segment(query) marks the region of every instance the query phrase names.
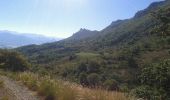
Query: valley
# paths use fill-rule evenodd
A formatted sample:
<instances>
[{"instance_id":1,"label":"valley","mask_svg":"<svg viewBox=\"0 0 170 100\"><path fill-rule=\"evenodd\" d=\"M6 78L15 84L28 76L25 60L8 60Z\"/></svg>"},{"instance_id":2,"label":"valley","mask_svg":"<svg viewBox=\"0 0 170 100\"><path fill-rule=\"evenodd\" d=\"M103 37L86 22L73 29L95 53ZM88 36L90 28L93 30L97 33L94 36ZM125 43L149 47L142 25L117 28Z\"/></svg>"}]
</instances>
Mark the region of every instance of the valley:
<instances>
[{"instance_id":1,"label":"valley","mask_svg":"<svg viewBox=\"0 0 170 100\"><path fill-rule=\"evenodd\" d=\"M31 90L34 91L45 100L134 100L138 99L145 100L170 100L170 24L170 2L169 0L153 2L150 6L143 10L137 12L132 18L114 21L108 26L100 31L92 30L94 31L82 28L77 32L75 32L72 36L62 40L49 42L41 44L33 44L20 46L12 49L0 49L0 67L2 70L3 75L13 79L19 81Z\"/></svg>"},{"instance_id":2,"label":"valley","mask_svg":"<svg viewBox=\"0 0 170 100\"><path fill-rule=\"evenodd\" d=\"M9 31L3 30L5 31L0 31L0 48L15 48L21 46L29 45L34 44L38 45L49 42L53 42L56 41L61 40L60 38L56 38L48 37L40 35L27 33L23 34L25 33L21 33L10 31Z\"/></svg>"}]
</instances>

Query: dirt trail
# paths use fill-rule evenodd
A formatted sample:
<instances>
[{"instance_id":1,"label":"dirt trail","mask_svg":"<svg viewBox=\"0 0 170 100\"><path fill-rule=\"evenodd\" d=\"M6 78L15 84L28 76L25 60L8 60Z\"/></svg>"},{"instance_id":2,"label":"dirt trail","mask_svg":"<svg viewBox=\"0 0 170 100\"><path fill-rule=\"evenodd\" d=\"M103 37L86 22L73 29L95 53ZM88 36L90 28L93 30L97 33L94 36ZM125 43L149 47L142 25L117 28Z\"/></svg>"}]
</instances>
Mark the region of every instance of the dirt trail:
<instances>
[{"instance_id":1,"label":"dirt trail","mask_svg":"<svg viewBox=\"0 0 170 100\"><path fill-rule=\"evenodd\" d=\"M28 89L24 86L20 84L13 80L12 80L9 78L5 76L0 76L0 79L3 80L4 84L4 89L5 87L7 91L8 89L8 93L9 92L15 96L14 98L17 98L13 100L40 100L36 95L36 94Z\"/></svg>"}]
</instances>

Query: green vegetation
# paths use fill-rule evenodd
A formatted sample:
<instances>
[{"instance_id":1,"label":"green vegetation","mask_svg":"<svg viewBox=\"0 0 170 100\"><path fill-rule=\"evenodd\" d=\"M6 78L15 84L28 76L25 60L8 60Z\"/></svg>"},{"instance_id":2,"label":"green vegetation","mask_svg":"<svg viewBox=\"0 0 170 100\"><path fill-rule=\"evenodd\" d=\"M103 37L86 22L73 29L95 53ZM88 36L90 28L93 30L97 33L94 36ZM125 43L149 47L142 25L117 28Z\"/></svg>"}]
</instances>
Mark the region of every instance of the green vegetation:
<instances>
[{"instance_id":1,"label":"green vegetation","mask_svg":"<svg viewBox=\"0 0 170 100\"><path fill-rule=\"evenodd\" d=\"M118 90L118 82L116 80L112 79L108 80L106 80L103 85L104 85L105 89L110 90Z\"/></svg>"},{"instance_id":2,"label":"green vegetation","mask_svg":"<svg viewBox=\"0 0 170 100\"><path fill-rule=\"evenodd\" d=\"M38 86L37 84L38 78L37 76L30 73L24 73L18 77L17 80L18 80L22 81L24 85L26 85L29 89L33 90L37 90Z\"/></svg>"},{"instance_id":3,"label":"green vegetation","mask_svg":"<svg viewBox=\"0 0 170 100\"><path fill-rule=\"evenodd\" d=\"M24 71L28 69L30 65L29 64L25 58L20 54L16 52L4 50L0 50L0 67L6 70L17 71Z\"/></svg>"},{"instance_id":4,"label":"green vegetation","mask_svg":"<svg viewBox=\"0 0 170 100\"><path fill-rule=\"evenodd\" d=\"M73 35L73 40L67 39L57 42L40 45L39 46L33 45L17 48L16 50L22 53L29 58L29 62L30 62L35 66L29 67L29 64L17 53L0 51L0 64L3 69L15 71L23 71L29 68L31 72L37 73L37 75L30 73L21 73L18 79L31 89L38 91L39 94L44 96L48 100L56 99L63 100L74 100L82 98L85 100L113 100L114 97L117 100L127 100L128 98L120 93L114 93L110 91L116 90L122 92L130 92L140 98L143 98L147 100L166 100L170 99L169 95L170 95L169 85L170 77L170 61L169 63L170 55L170 0L158 2L152 4L146 9L137 13L134 18L126 20L121 20L114 22L109 26L103 30L94 35L90 37L89 33L87 38L76 39ZM75 82L81 84L83 87L78 86L63 82L54 80L53 78L61 79L67 81ZM94 89L95 90L87 89L86 87ZM43 77L47 75L51 77ZM95 89L99 87L103 89Z\"/></svg>"},{"instance_id":5,"label":"green vegetation","mask_svg":"<svg viewBox=\"0 0 170 100\"><path fill-rule=\"evenodd\" d=\"M170 80L170 60L167 60L163 61L161 63L157 63L151 64L147 66L142 69L139 77L140 84L141 85L132 91L137 95L137 96L149 99L150 100L167 100L169 98L170 94L170 89L169 91L170 87L169 88Z\"/></svg>"},{"instance_id":6,"label":"green vegetation","mask_svg":"<svg viewBox=\"0 0 170 100\"><path fill-rule=\"evenodd\" d=\"M92 89L84 88L76 84L71 83L53 79L48 76L43 76L43 77L33 73L27 72L23 72L21 73L17 73L16 77L14 78L22 82L31 89L37 91L39 95L44 97L45 99L46 100L81 100L79 99L86 100L133 100L133 98L129 96L130 97L126 96L126 94L118 92L111 92L101 89ZM30 86L34 87L35 88L30 88Z\"/></svg>"},{"instance_id":7,"label":"green vegetation","mask_svg":"<svg viewBox=\"0 0 170 100\"><path fill-rule=\"evenodd\" d=\"M77 53L76 55L81 58L85 58L88 59L100 56L99 54L92 53L88 52L90 53L83 52L79 52L81 53Z\"/></svg>"}]
</instances>

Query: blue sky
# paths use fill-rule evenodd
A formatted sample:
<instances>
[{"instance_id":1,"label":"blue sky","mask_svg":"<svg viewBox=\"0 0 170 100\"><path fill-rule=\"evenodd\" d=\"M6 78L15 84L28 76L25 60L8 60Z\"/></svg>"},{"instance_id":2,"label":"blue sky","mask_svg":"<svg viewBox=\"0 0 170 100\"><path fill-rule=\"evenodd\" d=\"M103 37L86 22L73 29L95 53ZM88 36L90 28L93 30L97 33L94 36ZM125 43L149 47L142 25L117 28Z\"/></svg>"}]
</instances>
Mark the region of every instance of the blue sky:
<instances>
[{"instance_id":1,"label":"blue sky","mask_svg":"<svg viewBox=\"0 0 170 100\"><path fill-rule=\"evenodd\" d=\"M118 19L124 19L133 17L135 13L139 10L146 8L149 4L156 1L161 1L159 0L0 0L0 30L4 30L15 31L25 33L35 33L49 36L62 37L68 37L81 28L86 28L92 30L100 30L104 28L109 25L112 21L114 21Z\"/></svg>"}]
</instances>

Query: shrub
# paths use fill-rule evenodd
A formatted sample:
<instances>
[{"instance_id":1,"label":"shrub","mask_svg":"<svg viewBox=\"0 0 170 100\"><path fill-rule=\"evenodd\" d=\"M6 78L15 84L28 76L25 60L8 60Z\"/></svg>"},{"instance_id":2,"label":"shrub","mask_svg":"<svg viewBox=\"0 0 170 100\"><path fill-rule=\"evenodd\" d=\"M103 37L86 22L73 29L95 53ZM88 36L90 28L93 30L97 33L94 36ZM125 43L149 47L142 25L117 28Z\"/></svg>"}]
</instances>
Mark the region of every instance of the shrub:
<instances>
[{"instance_id":1,"label":"shrub","mask_svg":"<svg viewBox=\"0 0 170 100\"><path fill-rule=\"evenodd\" d=\"M127 97L124 93L115 92L103 90L99 88L93 89L85 88L80 86L76 84L74 84L67 82L64 81L51 79L50 77L44 76L46 77L41 77L33 73L26 72L22 73L24 72L20 73L16 76L20 77L18 79L25 83L29 82L29 80L34 80L36 81L34 85L38 86L37 87L36 91L37 91L39 95L44 97L45 100L136 100L131 97ZM96 76L95 72L92 76ZM26 86L28 86L27 84Z\"/></svg>"},{"instance_id":2,"label":"shrub","mask_svg":"<svg viewBox=\"0 0 170 100\"><path fill-rule=\"evenodd\" d=\"M100 76L98 74L94 73L91 74L90 73L87 77L88 84L93 87L98 86L100 81Z\"/></svg>"},{"instance_id":3,"label":"shrub","mask_svg":"<svg viewBox=\"0 0 170 100\"><path fill-rule=\"evenodd\" d=\"M145 84L151 86L158 87L156 88L163 87L165 90L168 86L169 88L170 80L170 60L164 60L166 61L162 61L161 63L152 64L142 69L140 77L139 77L142 84Z\"/></svg>"},{"instance_id":4,"label":"shrub","mask_svg":"<svg viewBox=\"0 0 170 100\"><path fill-rule=\"evenodd\" d=\"M30 65L27 61L21 54L17 52L9 51L1 50L0 53L0 64L3 69L13 71L23 71L27 70L30 66Z\"/></svg>"},{"instance_id":5,"label":"shrub","mask_svg":"<svg viewBox=\"0 0 170 100\"><path fill-rule=\"evenodd\" d=\"M166 100L166 96L167 96L165 91L163 89L159 89L153 88L149 86L145 85L141 86L140 86L132 90L131 94L134 95L135 95L140 98L143 98L145 100Z\"/></svg>"},{"instance_id":6,"label":"shrub","mask_svg":"<svg viewBox=\"0 0 170 100\"><path fill-rule=\"evenodd\" d=\"M138 66L138 65L134 57L130 57L128 60L128 66L133 68L137 68Z\"/></svg>"},{"instance_id":7,"label":"shrub","mask_svg":"<svg viewBox=\"0 0 170 100\"><path fill-rule=\"evenodd\" d=\"M87 72L92 73L99 72L100 65L96 62L95 61L91 61L89 62L88 63L87 68Z\"/></svg>"},{"instance_id":8,"label":"shrub","mask_svg":"<svg viewBox=\"0 0 170 100\"><path fill-rule=\"evenodd\" d=\"M86 63L83 62L79 64L78 69L79 72L86 72L87 71L87 67Z\"/></svg>"},{"instance_id":9,"label":"shrub","mask_svg":"<svg viewBox=\"0 0 170 100\"><path fill-rule=\"evenodd\" d=\"M81 73L79 77L80 83L81 85L86 86L88 85L87 74L85 73Z\"/></svg>"},{"instance_id":10,"label":"shrub","mask_svg":"<svg viewBox=\"0 0 170 100\"><path fill-rule=\"evenodd\" d=\"M38 86L37 84L38 76L34 74L30 73L27 73L25 72L19 75L19 80L21 80L29 89L33 90L37 90Z\"/></svg>"},{"instance_id":11,"label":"shrub","mask_svg":"<svg viewBox=\"0 0 170 100\"><path fill-rule=\"evenodd\" d=\"M56 83L54 81L47 78L45 79L43 79L40 84L38 88L38 92L40 95L45 96L45 100L56 100L57 98L57 91L55 90L58 90L57 87Z\"/></svg>"},{"instance_id":12,"label":"shrub","mask_svg":"<svg viewBox=\"0 0 170 100\"><path fill-rule=\"evenodd\" d=\"M119 90L123 92L129 92L130 88L129 90L128 84L124 83L126 84L122 84L119 86Z\"/></svg>"},{"instance_id":13,"label":"shrub","mask_svg":"<svg viewBox=\"0 0 170 100\"><path fill-rule=\"evenodd\" d=\"M111 80L106 80L103 85L104 85L104 87L108 90L118 90L118 82L116 80L110 79Z\"/></svg>"},{"instance_id":14,"label":"shrub","mask_svg":"<svg viewBox=\"0 0 170 100\"><path fill-rule=\"evenodd\" d=\"M142 69L141 73L139 78L140 82L141 85L133 91L136 91L134 92L137 96L147 98L145 99L154 100L163 100L168 99L170 98L169 94L170 96L170 85L169 87L170 81L170 60L165 60L159 63L156 63L149 65Z\"/></svg>"}]
</instances>

